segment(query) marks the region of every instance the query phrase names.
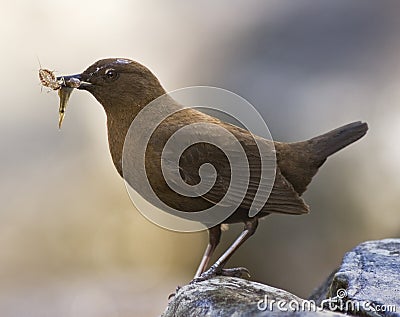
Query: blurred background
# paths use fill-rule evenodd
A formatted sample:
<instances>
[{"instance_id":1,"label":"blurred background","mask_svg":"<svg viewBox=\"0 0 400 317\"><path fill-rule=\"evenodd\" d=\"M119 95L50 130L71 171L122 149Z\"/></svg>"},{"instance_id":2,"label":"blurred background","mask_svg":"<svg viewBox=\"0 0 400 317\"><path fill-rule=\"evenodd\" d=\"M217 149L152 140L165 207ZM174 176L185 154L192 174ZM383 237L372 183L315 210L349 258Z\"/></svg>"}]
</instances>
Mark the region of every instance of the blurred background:
<instances>
[{"instance_id":1,"label":"blurred background","mask_svg":"<svg viewBox=\"0 0 400 317\"><path fill-rule=\"evenodd\" d=\"M54 70L57 75L81 72L97 59L108 57L128 57L145 64L156 74L167 90L196 85L213 85L233 91L251 102L263 115L275 140L286 141L303 140L355 120L366 120L371 129L365 138L329 159L314 179L304 197L313 211L307 216L270 216L262 222L256 235L245 244L228 264L249 267L253 279L306 297L339 265L344 254L362 241L400 236L399 199L400 150L398 139L400 132L400 36L400 3L396 1L311 0L227 1L118 1L110 2L86 1L1 1L0 5L0 21L2 72L1 76L0 157L1 169L0 192L0 315L6 317L43 316L76 317L157 316L164 310L169 294L192 278L207 242L207 233L186 234L167 231L145 220L134 208L109 156L104 111L90 94L78 91L73 93L62 129L58 130L58 95L54 92L42 91L38 80L39 58L42 67ZM224 236L218 255L241 231L241 226L233 226Z\"/></svg>"}]
</instances>

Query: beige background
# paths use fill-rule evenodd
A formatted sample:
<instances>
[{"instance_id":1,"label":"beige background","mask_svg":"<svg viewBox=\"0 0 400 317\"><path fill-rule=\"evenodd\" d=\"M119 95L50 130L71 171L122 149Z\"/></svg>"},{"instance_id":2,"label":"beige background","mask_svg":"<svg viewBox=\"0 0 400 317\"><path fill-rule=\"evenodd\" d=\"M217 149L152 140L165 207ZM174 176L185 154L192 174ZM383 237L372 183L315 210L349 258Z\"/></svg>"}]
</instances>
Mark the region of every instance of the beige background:
<instances>
[{"instance_id":1,"label":"beige background","mask_svg":"<svg viewBox=\"0 0 400 317\"><path fill-rule=\"evenodd\" d=\"M42 316L154 316L161 313L167 302L167 296L177 286L188 282L196 269L207 240L206 233L188 234L173 233L153 225L136 212L113 165L108 151L104 113L94 98L84 91L72 94L62 131L57 131L58 101L57 93L41 91L37 75L39 58L42 66L56 71L60 75L80 72L97 59L107 57L127 57L140 61L154 71L167 90L196 85L213 85L231 90L250 101L264 116L276 141L293 141L308 138L354 120L365 120L371 126L367 138L329 159L304 195L312 210L311 214L303 217L274 216L262 222L256 236L246 243L229 264L249 267L253 279L286 289L300 296L308 296L340 262L344 253L362 241L400 236L399 201L400 148L398 138L400 130L399 1L268 1L222 1L216 2L146 1L0 1L1 68L0 163L0 316ZM240 227L235 227L223 236L224 248L238 234Z\"/></svg>"}]
</instances>

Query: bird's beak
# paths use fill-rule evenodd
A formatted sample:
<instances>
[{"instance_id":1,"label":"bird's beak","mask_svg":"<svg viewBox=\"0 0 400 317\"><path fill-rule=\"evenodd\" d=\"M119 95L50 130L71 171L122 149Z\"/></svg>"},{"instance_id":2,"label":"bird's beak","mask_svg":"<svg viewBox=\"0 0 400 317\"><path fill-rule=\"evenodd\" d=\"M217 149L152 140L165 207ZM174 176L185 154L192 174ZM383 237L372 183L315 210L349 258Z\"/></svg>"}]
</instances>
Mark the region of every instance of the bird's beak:
<instances>
[{"instance_id":1,"label":"bird's beak","mask_svg":"<svg viewBox=\"0 0 400 317\"><path fill-rule=\"evenodd\" d=\"M75 88L83 90L85 90L92 85L91 83L84 80L83 77L85 77L81 74L75 74L77 75L73 75L61 76L57 77L57 81L61 84L62 87Z\"/></svg>"}]
</instances>

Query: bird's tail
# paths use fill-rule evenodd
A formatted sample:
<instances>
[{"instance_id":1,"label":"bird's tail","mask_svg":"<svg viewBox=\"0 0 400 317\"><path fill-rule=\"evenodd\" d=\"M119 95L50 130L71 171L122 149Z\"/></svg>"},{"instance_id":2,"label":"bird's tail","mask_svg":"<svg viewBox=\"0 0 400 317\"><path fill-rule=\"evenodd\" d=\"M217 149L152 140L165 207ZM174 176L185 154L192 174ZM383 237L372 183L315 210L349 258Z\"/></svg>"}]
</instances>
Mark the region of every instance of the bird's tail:
<instances>
[{"instance_id":1,"label":"bird's tail","mask_svg":"<svg viewBox=\"0 0 400 317\"><path fill-rule=\"evenodd\" d=\"M325 162L328 157L361 138L366 134L368 127L366 123L358 122L353 122L308 140L286 144L277 142L275 144L277 151L278 164L283 176L291 183L297 193L300 195L304 192L321 165Z\"/></svg>"},{"instance_id":2,"label":"bird's tail","mask_svg":"<svg viewBox=\"0 0 400 317\"><path fill-rule=\"evenodd\" d=\"M320 163L321 166L326 159L326 158L347 146L356 141L365 135L368 129L367 123L363 123L358 121L343 126L316 137L308 140L309 146L311 146L311 152L313 153L315 161Z\"/></svg>"}]
</instances>

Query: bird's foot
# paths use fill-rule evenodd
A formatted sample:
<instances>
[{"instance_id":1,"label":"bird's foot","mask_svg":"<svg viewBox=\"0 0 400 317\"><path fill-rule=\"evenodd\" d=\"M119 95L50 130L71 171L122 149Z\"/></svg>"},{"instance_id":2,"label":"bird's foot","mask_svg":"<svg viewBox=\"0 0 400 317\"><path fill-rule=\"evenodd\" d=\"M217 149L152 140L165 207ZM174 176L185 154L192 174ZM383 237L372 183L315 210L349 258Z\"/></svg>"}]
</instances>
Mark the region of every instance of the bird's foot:
<instances>
[{"instance_id":1,"label":"bird's foot","mask_svg":"<svg viewBox=\"0 0 400 317\"><path fill-rule=\"evenodd\" d=\"M236 267L238 268L234 268L222 269L222 273L220 275L224 276L242 278L250 278L250 273L248 269L244 267Z\"/></svg>"},{"instance_id":2,"label":"bird's foot","mask_svg":"<svg viewBox=\"0 0 400 317\"><path fill-rule=\"evenodd\" d=\"M241 267L225 269L215 265L212 266L198 277L194 278L190 283L191 284L196 283L210 279L217 276L221 276L236 277L241 278L246 277L250 277L250 274L247 268Z\"/></svg>"}]
</instances>

